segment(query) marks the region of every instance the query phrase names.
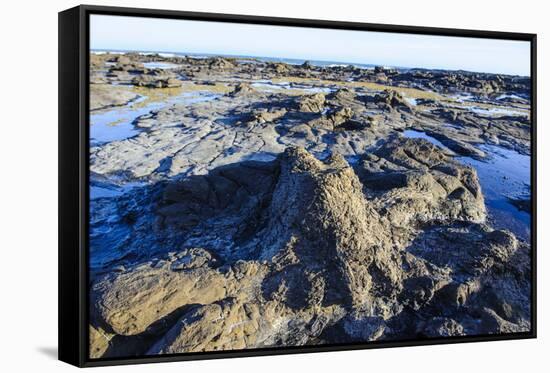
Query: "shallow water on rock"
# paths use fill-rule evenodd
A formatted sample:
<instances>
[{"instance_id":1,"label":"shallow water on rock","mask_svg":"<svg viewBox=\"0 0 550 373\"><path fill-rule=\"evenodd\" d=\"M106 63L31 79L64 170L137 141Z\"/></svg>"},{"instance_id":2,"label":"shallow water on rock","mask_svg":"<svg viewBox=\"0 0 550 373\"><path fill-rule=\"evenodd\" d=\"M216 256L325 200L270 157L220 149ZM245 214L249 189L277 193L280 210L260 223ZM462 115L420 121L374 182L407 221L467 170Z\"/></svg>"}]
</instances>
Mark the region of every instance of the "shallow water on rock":
<instances>
[{"instance_id":1,"label":"shallow water on rock","mask_svg":"<svg viewBox=\"0 0 550 373\"><path fill-rule=\"evenodd\" d=\"M524 155L512 150L492 145L483 145L479 148L489 155L489 159L481 161L468 157L458 157L457 159L476 168L485 198L487 207L494 220L495 228L509 229L518 236L526 239L530 238L531 215L525 211L521 211L511 203L510 198L518 198L530 200L530 160L530 156Z\"/></svg>"},{"instance_id":2,"label":"shallow water on rock","mask_svg":"<svg viewBox=\"0 0 550 373\"><path fill-rule=\"evenodd\" d=\"M496 100L515 99L522 100L527 100L528 98L523 95L513 94L501 94L500 96L496 97Z\"/></svg>"},{"instance_id":3,"label":"shallow water on rock","mask_svg":"<svg viewBox=\"0 0 550 373\"><path fill-rule=\"evenodd\" d=\"M148 69L157 69L155 68L162 69L170 69L177 68L179 65L167 62L146 62L142 64L144 65L144 67Z\"/></svg>"},{"instance_id":4,"label":"shallow water on rock","mask_svg":"<svg viewBox=\"0 0 550 373\"><path fill-rule=\"evenodd\" d=\"M508 229L518 236L526 240L530 240L531 214L520 210L510 202L510 198L518 198L530 200L530 182L531 178L530 164L531 160L530 156L521 154L516 151L493 145L483 145L478 147L488 155L487 159L479 160L463 156L454 158L462 163L474 167L477 171L492 225L499 229ZM448 149L438 140L421 131L407 130L402 134L409 138L423 138L444 149Z\"/></svg>"},{"instance_id":5,"label":"shallow water on rock","mask_svg":"<svg viewBox=\"0 0 550 373\"><path fill-rule=\"evenodd\" d=\"M408 97L406 97L404 98L407 103L412 106L417 106L417 99Z\"/></svg>"},{"instance_id":6,"label":"shallow water on rock","mask_svg":"<svg viewBox=\"0 0 550 373\"><path fill-rule=\"evenodd\" d=\"M424 139L441 148L450 151L445 145L438 140L426 134L425 132L413 130L405 130L403 133L404 136L408 138L420 138Z\"/></svg>"},{"instance_id":7,"label":"shallow water on rock","mask_svg":"<svg viewBox=\"0 0 550 373\"><path fill-rule=\"evenodd\" d=\"M528 111L515 110L507 108L486 108L474 106L468 106L467 109L472 112L478 114L489 116L528 116Z\"/></svg>"},{"instance_id":8,"label":"shallow water on rock","mask_svg":"<svg viewBox=\"0 0 550 373\"><path fill-rule=\"evenodd\" d=\"M256 89L261 91L286 90L292 90L309 93L330 93L333 89L326 87L317 87L305 85L297 84L291 84L287 82L281 82L275 83L269 80L264 80L260 81L257 81L251 84L252 87Z\"/></svg>"},{"instance_id":9,"label":"shallow water on rock","mask_svg":"<svg viewBox=\"0 0 550 373\"><path fill-rule=\"evenodd\" d=\"M184 92L165 101L159 102L152 102L139 108L137 104L147 99L144 95L139 99L134 101L123 107L119 107L96 113L90 115L90 141L92 146L95 146L114 141L122 140L133 137L139 133L140 129L135 127L133 123L135 119L154 110L158 110L167 105L177 103L185 103L190 104L212 100L218 98L219 94L203 92Z\"/></svg>"},{"instance_id":10,"label":"shallow water on rock","mask_svg":"<svg viewBox=\"0 0 550 373\"><path fill-rule=\"evenodd\" d=\"M122 185L113 184L106 182L97 182L92 179L90 185L90 199L118 197L128 192L137 187L145 185L144 183L138 182L129 182Z\"/></svg>"},{"instance_id":11,"label":"shallow water on rock","mask_svg":"<svg viewBox=\"0 0 550 373\"><path fill-rule=\"evenodd\" d=\"M470 94L460 94L451 96L450 97L458 102L462 103L464 102L471 101L475 99L475 96Z\"/></svg>"}]
</instances>

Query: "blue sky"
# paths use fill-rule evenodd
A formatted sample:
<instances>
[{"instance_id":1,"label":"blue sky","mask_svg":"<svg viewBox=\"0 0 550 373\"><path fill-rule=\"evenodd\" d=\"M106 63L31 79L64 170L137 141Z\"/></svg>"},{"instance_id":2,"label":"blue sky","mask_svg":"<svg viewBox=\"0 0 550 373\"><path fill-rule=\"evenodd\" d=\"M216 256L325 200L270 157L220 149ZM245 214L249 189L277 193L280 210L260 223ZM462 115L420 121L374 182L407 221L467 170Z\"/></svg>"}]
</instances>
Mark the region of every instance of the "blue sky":
<instances>
[{"instance_id":1,"label":"blue sky","mask_svg":"<svg viewBox=\"0 0 550 373\"><path fill-rule=\"evenodd\" d=\"M437 68L453 70L461 69L472 71L511 74L530 76L530 42L500 40L356 31L241 24L114 16L92 15L90 27L90 43L93 50L124 50L239 55L303 59L409 67Z\"/></svg>"}]
</instances>

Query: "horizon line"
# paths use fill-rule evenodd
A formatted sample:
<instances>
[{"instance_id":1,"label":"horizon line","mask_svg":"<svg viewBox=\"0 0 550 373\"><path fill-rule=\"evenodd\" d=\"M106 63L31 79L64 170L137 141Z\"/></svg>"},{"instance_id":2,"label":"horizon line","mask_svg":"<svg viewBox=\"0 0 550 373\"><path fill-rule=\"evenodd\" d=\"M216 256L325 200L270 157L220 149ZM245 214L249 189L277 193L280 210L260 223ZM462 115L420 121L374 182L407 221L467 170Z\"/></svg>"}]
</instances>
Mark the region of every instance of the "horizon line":
<instances>
[{"instance_id":1,"label":"horizon line","mask_svg":"<svg viewBox=\"0 0 550 373\"><path fill-rule=\"evenodd\" d=\"M227 54L200 52L167 51L155 50L122 49L99 48L90 48L90 52L112 52L135 53L160 53L180 55L186 56L192 54L198 55L213 56L228 57L232 58L239 57L257 58L286 60L307 61L311 62L313 61L331 63L336 63L344 65L349 65L353 66L358 65L379 66L397 69L420 70L429 70L455 72L464 72L478 74L500 75L505 76L518 77L531 79L531 75L526 75L503 73L499 73L483 71L478 71L462 69L447 69L439 67L437 68L422 67L398 66L389 64L375 63L363 63L344 61L301 58L291 57L277 57L271 56L249 55Z\"/></svg>"}]
</instances>

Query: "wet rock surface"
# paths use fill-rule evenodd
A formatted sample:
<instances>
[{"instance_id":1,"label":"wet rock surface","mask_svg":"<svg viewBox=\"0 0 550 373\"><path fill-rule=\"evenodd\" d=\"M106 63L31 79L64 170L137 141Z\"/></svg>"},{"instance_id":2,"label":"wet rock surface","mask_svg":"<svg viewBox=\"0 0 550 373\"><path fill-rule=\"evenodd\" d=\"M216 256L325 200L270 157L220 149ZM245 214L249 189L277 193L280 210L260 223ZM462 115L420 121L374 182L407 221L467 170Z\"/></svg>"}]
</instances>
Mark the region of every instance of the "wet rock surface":
<instances>
[{"instance_id":1,"label":"wet rock surface","mask_svg":"<svg viewBox=\"0 0 550 373\"><path fill-rule=\"evenodd\" d=\"M139 95L126 90L108 85L99 84L91 85L90 100L90 111L93 111L127 105L129 103L138 99Z\"/></svg>"},{"instance_id":2,"label":"wet rock surface","mask_svg":"<svg viewBox=\"0 0 550 373\"><path fill-rule=\"evenodd\" d=\"M173 57L130 54L120 55L94 55L91 59L91 105L100 112L143 97L146 110L126 121L136 135L113 141L100 142L90 150L91 182L102 194L91 200L90 273L90 356L111 357L383 340L394 340L521 332L530 330L531 254L529 243L508 229L495 229L482 178L473 164L489 162L494 156L489 145L522 155L530 155L529 80L521 77L414 69L363 69L352 66L319 67L311 63L295 65L250 59ZM513 206L528 214L530 197L508 196ZM513 92L514 99L500 97Z\"/></svg>"}]
</instances>

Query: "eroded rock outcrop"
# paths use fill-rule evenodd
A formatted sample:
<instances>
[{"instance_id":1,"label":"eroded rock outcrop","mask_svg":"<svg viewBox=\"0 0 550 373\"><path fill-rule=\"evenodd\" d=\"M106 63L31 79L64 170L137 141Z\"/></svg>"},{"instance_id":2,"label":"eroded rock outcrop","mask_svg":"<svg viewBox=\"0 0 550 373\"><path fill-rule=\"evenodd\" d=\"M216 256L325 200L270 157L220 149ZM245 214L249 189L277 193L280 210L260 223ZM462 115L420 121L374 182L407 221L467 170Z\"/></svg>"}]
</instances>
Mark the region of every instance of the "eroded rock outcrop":
<instances>
[{"instance_id":1,"label":"eroded rock outcrop","mask_svg":"<svg viewBox=\"0 0 550 373\"><path fill-rule=\"evenodd\" d=\"M273 108L270 110L266 109L262 109L254 110L244 121L245 124L250 126L251 125L262 124L268 122L273 122L278 119L284 116L288 111L284 108L279 109Z\"/></svg>"},{"instance_id":2,"label":"eroded rock outcrop","mask_svg":"<svg viewBox=\"0 0 550 373\"><path fill-rule=\"evenodd\" d=\"M321 93L318 93L313 95L307 96L303 96L298 103L298 109L303 112L308 112L317 113L323 111L325 102L325 94Z\"/></svg>"},{"instance_id":3,"label":"eroded rock outcrop","mask_svg":"<svg viewBox=\"0 0 550 373\"><path fill-rule=\"evenodd\" d=\"M254 93L255 91L251 86L250 84L246 83L238 83L234 88L232 92L228 93L232 96L246 95L246 94L250 93Z\"/></svg>"},{"instance_id":4,"label":"eroded rock outcrop","mask_svg":"<svg viewBox=\"0 0 550 373\"><path fill-rule=\"evenodd\" d=\"M183 83L174 77L166 76L142 75L139 76L132 79L132 84L139 87L158 88L173 88L180 87Z\"/></svg>"},{"instance_id":5,"label":"eroded rock outcrop","mask_svg":"<svg viewBox=\"0 0 550 373\"><path fill-rule=\"evenodd\" d=\"M403 110L409 112L413 110L411 106L405 99L402 94L394 90L389 89L382 92L382 93L378 94L374 97L374 101L380 105L384 105L388 110Z\"/></svg>"},{"instance_id":6,"label":"eroded rock outcrop","mask_svg":"<svg viewBox=\"0 0 550 373\"><path fill-rule=\"evenodd\" d=\"M205 351L319 343L324 341L388 339L422 335L427 337L525 330L529 328L529 310L524 299L529 290L528 248L507 231L495 231L483 224L486 213L475 170L456 163L442 150L423 140L408 140L397 137L366 156L352 168L344 158L336 154L321 162L302 148L290 147L273 162L252 162L222 167L207 174L168 183L154 202L158 217L154 223L156 231L184 237L182 244L155 259L131 265L105 276L99 276L93 287L95 330L91 348L99 355L103 351L114 357L124 351L117 338L140 344L140 352L150 354ZM100 338L99 330L105 330L109 338Z\"/></svg>"},{"instance_id":7,"label":"eroded rock outcrop","mask_svg":"<svg viewBox=\"0 0 550 373\"><path fill-rule=\"evenodd\" d=\"M396 138L373 153L365 155L362 160L356 167L358 174L375 201L393 225L405 227L414 226L432 221L465 221L475 223L482 223L487 219L483 196L475 170L453 161L449 154L426 140Z\"/></svg>"},{"instance_id":8,"label":"eroded rock outcrop","mask_svg":"<svg viewBox=\"0 0 550 373\"><path fill-rule=\"evenodd\" d=\"M312 344L341 343L518 332L530 330L530 250L524 225L493 213L490 193L486 194L486 171L502 151L522 162L531 154L530 79L525 77L452 71L379 67L296 65L251 58L204 58L131 53L119 55L108 53L90 56L91 109L102 109L91 117L90 167L93 190L90 206L90 280L91 284L90 351L92 358ZM110 123L118 132L132 131L118 140L104 137L102 111L118 105L131 114L135 100L136 117ZM515 207L529 213L530 194L521 188L528 177L511 180L498 176L499 188L519 185L518 193L505 196ZM476 171L464 164L472 164L481 172L483 192ZM493 229L505 226L515 232Z\"/></svg>"}]
</instances>

